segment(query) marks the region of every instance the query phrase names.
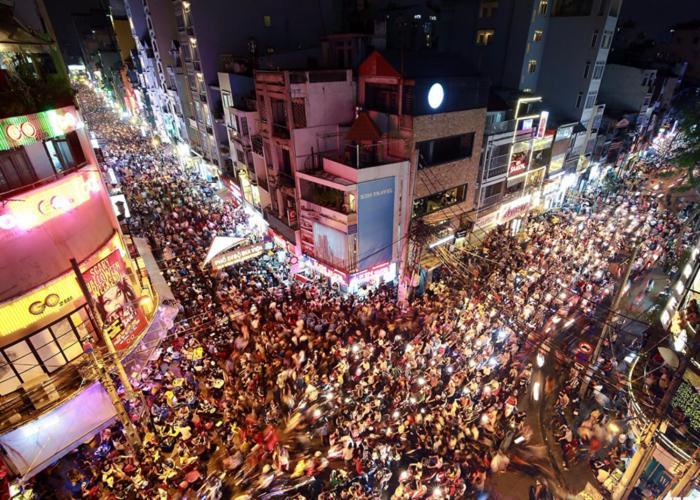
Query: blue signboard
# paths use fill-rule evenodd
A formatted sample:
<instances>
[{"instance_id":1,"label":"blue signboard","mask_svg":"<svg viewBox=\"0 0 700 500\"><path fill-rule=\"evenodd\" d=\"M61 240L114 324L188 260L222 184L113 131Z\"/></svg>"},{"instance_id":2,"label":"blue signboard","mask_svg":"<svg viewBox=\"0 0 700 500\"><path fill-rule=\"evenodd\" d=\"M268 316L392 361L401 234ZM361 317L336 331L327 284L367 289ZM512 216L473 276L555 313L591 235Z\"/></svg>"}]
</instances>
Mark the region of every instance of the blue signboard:
<instances>
[{"instance_id":1,"label":"blue signboard","mask_svg":"<svg viewBox=\"0 0 700 500\"><path fill-rule=\"evenodd\" d=\"M395 194L395 177L389 177L363 182L358 185L358 271L363 271L376 265L391 261L392 255L393 231L394 223L393 219Z\"/></svg>"}]
</instances>

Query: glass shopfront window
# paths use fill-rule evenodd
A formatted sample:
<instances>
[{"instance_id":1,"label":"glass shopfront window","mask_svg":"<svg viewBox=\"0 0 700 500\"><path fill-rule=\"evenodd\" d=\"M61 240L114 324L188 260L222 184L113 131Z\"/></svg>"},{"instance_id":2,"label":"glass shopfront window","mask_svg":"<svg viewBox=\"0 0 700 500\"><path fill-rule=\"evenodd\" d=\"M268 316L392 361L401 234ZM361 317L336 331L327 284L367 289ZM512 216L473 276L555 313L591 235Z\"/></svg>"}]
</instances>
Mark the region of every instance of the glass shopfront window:
<instances>
[{"instance_id":1,"label":"glass shopfront window","mask_svg":"<svg viewBox=\"0 0 700 500\"><path fill-rule=\"evenodd\" d=\"M466 199L467 191L467 183L460 186L415 200L413 206L413 217L420 217L462 202Z\"/></svg>"},{"instance_id":2,"label":"glass shopfront window","mask_svg":"<svg viewBox=\"0 0 700 500\"><path fill-rule=\"evenodd\" d=\"M23 384L44 374L51 374L69 362L79 357L83 352L82 344L87 337L92 337L94 330L84 305L77 310L32 334L10 345L0 348L0 395L5 395L17 389Z\"/></svg>"}]
</instances>

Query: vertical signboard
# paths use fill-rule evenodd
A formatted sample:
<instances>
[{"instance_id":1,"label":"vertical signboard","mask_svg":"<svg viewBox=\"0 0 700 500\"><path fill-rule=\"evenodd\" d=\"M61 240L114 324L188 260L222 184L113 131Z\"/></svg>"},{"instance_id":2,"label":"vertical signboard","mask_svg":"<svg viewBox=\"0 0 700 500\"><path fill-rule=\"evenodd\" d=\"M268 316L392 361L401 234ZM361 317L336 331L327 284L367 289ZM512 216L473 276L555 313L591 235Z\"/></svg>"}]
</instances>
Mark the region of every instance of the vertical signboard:
<instances>
[{"instance_id":1,"label":"vertical signboard","mask_svg":"<svg viewBox=\"0 0 700 500\"><path fill-rule=\"evenodd\" d=\"M110 335L113 343L117 350L127 349L138 337L145 327L147 322L143 312L138 303L138 297L130 281L128 271L119 251L115 251L83 273L83 277L103 323L105 327L118 323L122 324L120 328L112 328Z\"/></svg>"},{"instance_id":2,"label":"vertical signboard","mask_svg":"<svg viewBox=\"0 0 700 500\"><path fill-rule=\"evenodd\" d=\"M358 271L363 271L373 266L391 261L394 221L395 177L389 177L363 182L358 185L358 254Z\"/></svg>"}]
</instances>

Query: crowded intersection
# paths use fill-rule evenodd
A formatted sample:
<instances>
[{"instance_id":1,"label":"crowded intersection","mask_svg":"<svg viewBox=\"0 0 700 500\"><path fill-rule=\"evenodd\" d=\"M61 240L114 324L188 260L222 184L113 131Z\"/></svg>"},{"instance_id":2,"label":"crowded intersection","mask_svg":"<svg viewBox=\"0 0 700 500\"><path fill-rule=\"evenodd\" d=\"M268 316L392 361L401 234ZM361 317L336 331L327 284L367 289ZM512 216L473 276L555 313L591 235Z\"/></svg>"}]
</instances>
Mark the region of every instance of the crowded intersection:
<instances>
[{"instance_id":1,"label":"crowded intersection","mask_svg":"<svg viewBox=\"0 0 700 500\"><path fill-rule=\"evenodd\" d=\"M111 171L131 210L128 232L146 239L175 298L179 314L148 365L131 381L141 401L127 405L143 438L138 450L129 446L117 423L66 457L71 468L51 467L35 478L33 488L42 498L63 487L72 498L393 498L518 498L499 477L525 478L530 498L565 497L573 493L561 478L562 471L583 465L599 477L624 463L633 448L624 426L626 406L618 379L615 349L604 349L587 395L578 396L584 376L575 351L566 346L593 341L585 332L599 330L627 258L638 245L630 285L637 290L651 269L669 269L690 241L683 229L683 206L671 208L653 187L654 164L639 164L614 192L592 191L569 197L562 208L531 216L518 236L501 227L487 233L477 248L456 250L446 257L444 277L400 307L392 283L366 290L362 297L344 293L321 276L297 280L272 251L213 273L201 264L214 237L243 237L253 243L266 237L245 207L221 194L173 153L116 116L99 95L85 85L79 92L81 112L102 146L104 172ZM563 375L554 378L545 368L559 362ZM543 441L543 426L552 430L555 442Z\"/></svg>"}]
</instances>

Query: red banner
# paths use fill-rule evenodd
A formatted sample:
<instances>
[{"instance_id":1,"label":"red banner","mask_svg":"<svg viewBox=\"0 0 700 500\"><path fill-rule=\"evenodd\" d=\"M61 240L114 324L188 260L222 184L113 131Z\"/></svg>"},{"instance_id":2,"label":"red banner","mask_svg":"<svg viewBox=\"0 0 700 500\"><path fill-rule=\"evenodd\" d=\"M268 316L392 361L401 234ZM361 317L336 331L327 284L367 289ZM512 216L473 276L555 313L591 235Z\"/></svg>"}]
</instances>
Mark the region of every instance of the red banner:
<instances>
[{"instance_id":1,"label":"red banner","mask_svg":"<svg viewBox=\"0 0 700 500\"><path fill-rule=\"evenodd\" d=\"M105 328L120 322L122 327L116 328L111 328L110 337L116 349L121 350L127 349L136 340L147 324L146 318L138 303L138 297L130 281L128 271L119 251L115 251L83 273L83 277Z\"/></svg>"}]
</instances>

